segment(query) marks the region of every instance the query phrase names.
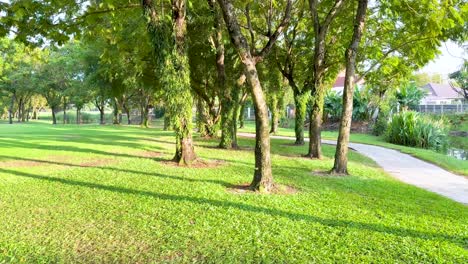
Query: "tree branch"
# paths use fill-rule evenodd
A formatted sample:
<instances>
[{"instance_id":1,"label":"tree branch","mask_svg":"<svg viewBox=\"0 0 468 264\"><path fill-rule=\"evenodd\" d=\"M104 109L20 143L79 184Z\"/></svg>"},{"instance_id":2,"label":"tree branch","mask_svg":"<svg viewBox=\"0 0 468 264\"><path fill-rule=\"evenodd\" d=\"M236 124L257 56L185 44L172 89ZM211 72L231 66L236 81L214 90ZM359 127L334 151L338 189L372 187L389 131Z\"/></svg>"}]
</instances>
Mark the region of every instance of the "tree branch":
<instances>
[{"instance_id":1,"label":"tree branch","mask_svg":"<svg viewBox=\"0 0 468 264\"><path fill-rule=\"evenodd\" d=\"M271 36L269 36L269 40L265 46L258 54L254 54L256 62L263 60L263 59L271 50L273 46L282 32L284 31L289 22L291 18L292 2L292 0L287 0L287 2L284 15L280 23Z\"/></svg>"}]
</instances>

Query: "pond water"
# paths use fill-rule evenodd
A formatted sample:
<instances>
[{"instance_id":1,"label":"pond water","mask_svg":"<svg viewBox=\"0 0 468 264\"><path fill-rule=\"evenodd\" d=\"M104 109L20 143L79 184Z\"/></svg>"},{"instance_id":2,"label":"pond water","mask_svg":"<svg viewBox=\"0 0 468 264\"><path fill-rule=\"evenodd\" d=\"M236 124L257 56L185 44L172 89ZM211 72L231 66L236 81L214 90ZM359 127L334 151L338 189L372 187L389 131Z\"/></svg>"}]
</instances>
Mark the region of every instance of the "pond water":
<instances>
[{"instance_id":1,"label":"pond water","mask_svg":"<svg viewBox=\"0 0 468 264\"><path fill-rule=\"evenodd\" d=\"M447 151L447 155L453 157L454 157L461 160L468 160L468 150L464 149L450 148Z\"/></svg>"}]
</instances>

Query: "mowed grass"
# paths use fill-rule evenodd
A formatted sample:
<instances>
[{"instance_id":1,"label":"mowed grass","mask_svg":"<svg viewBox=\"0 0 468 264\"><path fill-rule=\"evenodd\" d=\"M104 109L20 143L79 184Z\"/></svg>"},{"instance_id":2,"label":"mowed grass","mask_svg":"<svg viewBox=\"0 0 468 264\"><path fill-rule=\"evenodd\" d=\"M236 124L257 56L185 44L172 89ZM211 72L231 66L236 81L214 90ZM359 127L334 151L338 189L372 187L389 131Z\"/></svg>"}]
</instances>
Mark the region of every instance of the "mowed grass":
<instances>
[{"instance_id":1,"label":"mowed grass","mask_svg":"<svg viewBox=\"0 0 468 264\"><path fill-rule=\"evenodd\" d=\"M360 143L380 146L397 150L404 153L409 154L415 157L437 165L447 170L460 175L468 176L468 161L464 160L460 160L442 153L433 150L409 147L386 142L383 136L374 136L369 134L357 133L352 133L350 136L350 141L356 143ZM450 137L449 142L449 148L458 148L465 149L468 144L468 139L460 137ZM338 131L322 131L322 139L335 140L338 138ZM284 128L280 128L276 135L281 136L295 137L295 133L293 129ZM240 129L240 132L255 133L255 127L253 122L248 121L244 128ZM304 137L308 138L308 133L306 132Z\"/></svg>"},{"instance_id":2,"label":"mowed grass","mask_svg":"<svg viewBox=\"0 0 468 264\"><path fill-rule=\"evenodd\" d=\"M237 193L230 190L232 186L250 182L254 168L253 139L240 139L241 150L222 150L215 148L217 141L196 139L196 152L206 163L215 165L205 168L183 168L167 163L174 151L174 139L172 133L154 129L118 126L67 126L33 123L17 125L0 124L0 263L68 263L73 262L96 263L196 262L227 263L263 262L268 263L356 263L361 262L384 263L438 263L466 263L468 259L468 207L437 195L399 182L388 176L369 159L352 152L350 158L350 177L321 176L315 172L331 169L334 147L324 146L325 160L310 160L299 157L307 148L291 146L291 141L273 140L273 171L276 182L296 188L298 192L294 194L269 194Z\"/></svg>"}]
</instances>

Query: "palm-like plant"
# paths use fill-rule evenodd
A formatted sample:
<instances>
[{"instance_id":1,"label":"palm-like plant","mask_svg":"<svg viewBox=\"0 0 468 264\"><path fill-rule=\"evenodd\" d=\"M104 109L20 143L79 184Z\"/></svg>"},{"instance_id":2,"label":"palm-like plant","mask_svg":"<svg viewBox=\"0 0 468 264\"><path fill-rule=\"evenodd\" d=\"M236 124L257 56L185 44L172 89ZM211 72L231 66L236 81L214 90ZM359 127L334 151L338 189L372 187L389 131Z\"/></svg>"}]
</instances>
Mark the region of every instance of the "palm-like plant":
<instances>
[{"instance_id":1,"label":"palm-like plant","mask_svg":"<svg viewBox=\"0 0 468 264\"><path fill-rule=\"evenodd\" d=\"M419 104L422 98L426 95L426 91L417 87L414 83L410 83L407 85L403 86L399 89L397 90L395 95L398 103L400 106L402 110L415 110Z\"/></svg>"}]
</instances>

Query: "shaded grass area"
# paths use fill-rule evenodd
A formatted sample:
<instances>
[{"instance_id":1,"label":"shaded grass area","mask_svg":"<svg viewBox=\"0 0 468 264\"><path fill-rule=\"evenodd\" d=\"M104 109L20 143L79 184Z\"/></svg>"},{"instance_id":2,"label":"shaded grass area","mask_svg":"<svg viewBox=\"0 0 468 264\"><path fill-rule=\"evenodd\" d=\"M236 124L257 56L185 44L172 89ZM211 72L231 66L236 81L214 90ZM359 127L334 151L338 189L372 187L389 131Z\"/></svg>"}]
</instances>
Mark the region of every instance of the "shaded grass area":
<instances>
[{"instance_id":1,"label":"shaded grass area","mask_svg":"<svg viewBox=\"0 0 468 264\"><path fill-rule=\"evenodd\" d=\"M293 263L316 262L457 262L462 263L468 261L468 211L467 207L426 191L399 182L387 176L369 159L353 152L350 157L350 177L319 176L311 172L328 170L332 166L333 146L324 146L325 159L311 160L299 157L307 147L291 146L288 140L272 140L273 170L276 182L294 187L300 191L293 195L237 194L227 191L230 186L247 183L252 179L254 159L252 151L254 140L240 139L241 150L222 150L215 148L217 141L196 138L196 150L199 157L207 161L222 160L221 166L214 168L189 168L169 166L164 162L172 157L174 146L172 133L158 130L119 126L54 126L37 123L16 125L0 125L0 252L0 262L221 262L227 263L262 262L284 262Z\"/></svg>"},{"instance_id":2,"label":"shaded grass area","mask_svg":"<svg viewBox=\"0 0 468 264\"><path fill-rule=\"evenodd\" d=\"M432 150L409 147L389 143L385 141L384 137L358 133L352 133L350 136L350 142L376 145L397 150L437 165L447 170L460 175L468 176L468 161L460 160ZM465 148L468 144L468 138L456 137L451 137L449 147L460 148ZM338 131L322 131L322 139L336 140L338 136ZM277 134L277 135L295 137L294 130L285 128L281 128ZM242 132L255 133L254 122L247 122L245 128L239 130ZM306 137L309 135L306 132Z\"/></svg>"}]
</instances>

